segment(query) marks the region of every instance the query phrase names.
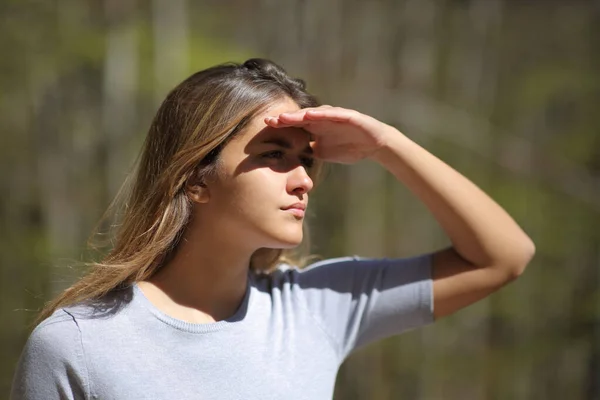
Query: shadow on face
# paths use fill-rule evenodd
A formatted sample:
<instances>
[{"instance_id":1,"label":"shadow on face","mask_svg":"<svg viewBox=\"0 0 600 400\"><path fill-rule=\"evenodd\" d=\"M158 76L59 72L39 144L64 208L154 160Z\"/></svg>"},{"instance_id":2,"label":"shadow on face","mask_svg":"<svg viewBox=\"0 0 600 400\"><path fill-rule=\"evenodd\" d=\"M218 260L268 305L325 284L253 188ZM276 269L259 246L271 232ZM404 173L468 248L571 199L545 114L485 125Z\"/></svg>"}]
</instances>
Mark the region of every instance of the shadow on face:
<instances>
[{"instance_id":1,"label":"shadow on face","mask_svg":"<svg viewBox=\"0 0 600 400\"><path fill-rule=\"evenodd\" d=\"M310 133L301 128L290 127L284 128L274 128L266 126L254 134L248 131L244 137L240 137L240 152L242 153L241 160L235 169L234 175L237 175L248 172L254 169L267 167L278 173L286 173L300 166L304 166L308 173L313 161L313 151L310 145Z\"/></svg>"}]
</instances>

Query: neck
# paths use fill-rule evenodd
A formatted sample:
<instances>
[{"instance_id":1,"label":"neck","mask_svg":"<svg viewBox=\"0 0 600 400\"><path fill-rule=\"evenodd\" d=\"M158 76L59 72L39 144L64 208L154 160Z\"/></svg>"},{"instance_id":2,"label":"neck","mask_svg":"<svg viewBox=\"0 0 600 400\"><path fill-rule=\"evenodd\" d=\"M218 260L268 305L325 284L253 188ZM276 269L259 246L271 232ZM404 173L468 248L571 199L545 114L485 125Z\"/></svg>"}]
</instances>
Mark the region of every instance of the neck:
<instances>
[{"instance_id":1,"label":"neck","mask_svg":"<svg viewBox=\"0 0 600 400\"><path fill-rule=\"evenodd\" d=\"M148 281L139 283L140 288L153 304L170 316L190 322L212 322L226 319L234 314L244 297L246 291L250 258L255 250L235 247L236 243L227 242L231 235L207 232L195 228L190 224L173 257L153 276Z\"/></svg>"}]
</instances>

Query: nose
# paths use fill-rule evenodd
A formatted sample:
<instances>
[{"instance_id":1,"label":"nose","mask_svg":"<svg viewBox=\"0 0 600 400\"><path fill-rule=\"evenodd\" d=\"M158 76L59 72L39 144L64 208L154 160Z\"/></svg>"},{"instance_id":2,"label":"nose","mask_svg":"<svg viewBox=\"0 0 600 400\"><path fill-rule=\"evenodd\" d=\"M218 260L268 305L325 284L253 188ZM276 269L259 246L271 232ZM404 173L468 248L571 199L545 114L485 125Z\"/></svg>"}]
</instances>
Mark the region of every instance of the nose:
<instances>
[{"instance_id":1,"label":"nose","mask_svg":"<svg viewBox=\"0 0 600 400\"><path fill-rule=\"evenodd\" d=\"M313 187L313 182L306 170L303 166L299 166L289 171L288 179L287 184L287 189L288 193L298 195L305 194L311 191Z\"/></svg>"}]
</instances>

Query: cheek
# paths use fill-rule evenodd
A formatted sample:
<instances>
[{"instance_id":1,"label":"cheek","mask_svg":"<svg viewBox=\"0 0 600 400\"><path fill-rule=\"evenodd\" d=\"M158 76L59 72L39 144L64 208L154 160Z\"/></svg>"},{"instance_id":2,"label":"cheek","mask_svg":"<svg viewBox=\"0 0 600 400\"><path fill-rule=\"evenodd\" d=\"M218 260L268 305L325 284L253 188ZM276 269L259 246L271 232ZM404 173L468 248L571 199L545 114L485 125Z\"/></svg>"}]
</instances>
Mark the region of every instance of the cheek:
<instances>
[{"instance_id":1,"label":"cheek","mask_svg":"<svg viewBox=\"0 0 600 400\"><path fill-rule=\"evenodd\" d=\"M286 200L284 198L285 192L285 177L269 169L256 169L256 170L240 175L233 181L231 185L222 189L229 201L224 202L235 208L237 212L241 212L245 214L259 212L266 207L270 208L282 206L281 202Z\"/></svg>"},{"instance_id":2,"label":"cheek","mask_svg":"<svg viewBox=\"0 0 600 400\"><path fill-rule=\"evenodd\" d=\"M253 202L258 202L254 205L277 203L281 201L282 192L285 190L285 183L283 175L266 168L258 169L247 175L243 186L243 193L249 201L251 198Z\"/></svg>"}]
</instances>

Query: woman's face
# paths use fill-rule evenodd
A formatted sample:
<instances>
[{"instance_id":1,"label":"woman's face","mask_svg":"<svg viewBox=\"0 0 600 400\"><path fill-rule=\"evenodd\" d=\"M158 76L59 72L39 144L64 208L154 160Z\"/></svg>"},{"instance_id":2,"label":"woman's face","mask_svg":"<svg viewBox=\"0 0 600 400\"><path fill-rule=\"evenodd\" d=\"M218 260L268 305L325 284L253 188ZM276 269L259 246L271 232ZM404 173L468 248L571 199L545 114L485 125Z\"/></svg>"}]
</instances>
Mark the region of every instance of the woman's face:
<instances>
[{"instance_id":1,"label":"woman's face","mask_svg":"<svg viewBox=\"0 0 600 400\"><path fill-rule=\"evenodd\" d=\"M298 110L298 104L287 98L273 104L254 118L243 131L226 145L221 152L217 178L207 184L208 200L203 206L202 214L218 225L217 231L252 248L288 248L297 246L302 240L302 227L304 219L304 209L308 204L308 194L314 185L308 173L313 162L308 132L298 128L269 128L264 122L264 118Z\"/></svg>"}]
</instances>

